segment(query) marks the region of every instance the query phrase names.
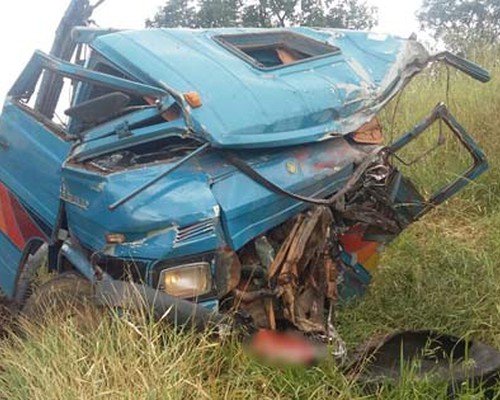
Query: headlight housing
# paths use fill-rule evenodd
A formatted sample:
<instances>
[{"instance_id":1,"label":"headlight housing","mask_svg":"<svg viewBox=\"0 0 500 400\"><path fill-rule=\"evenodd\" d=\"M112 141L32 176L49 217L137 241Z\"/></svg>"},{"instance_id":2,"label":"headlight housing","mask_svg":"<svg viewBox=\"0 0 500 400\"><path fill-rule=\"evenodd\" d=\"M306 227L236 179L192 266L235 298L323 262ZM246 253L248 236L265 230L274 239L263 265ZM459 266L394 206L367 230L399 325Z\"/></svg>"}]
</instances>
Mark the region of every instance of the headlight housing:
<instances>
[{"instance_id":1,"label":"headlight housing","mask_svg":"<svg viewBox=\"0 0 500 400\"><path fill-rule=\"evenodd\" d=\"M161 270L159 281L159 288L169 294L181 298L194 298L202 296L208 293L212 290L212 282L211 265L207 262L198 262Z\"/></svg>"}]
</instances>

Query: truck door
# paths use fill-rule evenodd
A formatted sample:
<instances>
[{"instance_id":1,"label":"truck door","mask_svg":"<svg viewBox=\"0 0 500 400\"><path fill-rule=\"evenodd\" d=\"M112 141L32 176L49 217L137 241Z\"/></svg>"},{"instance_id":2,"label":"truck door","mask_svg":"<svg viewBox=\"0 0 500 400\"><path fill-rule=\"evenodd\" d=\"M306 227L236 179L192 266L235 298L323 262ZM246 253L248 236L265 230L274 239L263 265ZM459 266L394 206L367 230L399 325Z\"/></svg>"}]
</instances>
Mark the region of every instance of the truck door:
<instances>
[{"instance_id":1,"label":"truck door","mask_svg":"<svg viewBox=\"0 0 500 400\"><path fill-rule=\"evenodd\" d=\"M58 215L61 172L61 167L70 149L70 142L63 123L55 118L51 119L44 115L34 106L37 96L33 94L42 73L37 74L32 61L28 65L7 97L0 119L0 289L9 297L13 295L16 277L23 250L30 241L47 241L50 236ZM68 90L62 90L64 97L68 99ZM63 96L57 95L56 102Z\"/></svg>"},{"instance_id":2,"label":"truck door","mask_svg":"<svg viewBox=\"0 0 500 400\"><path fill-rule=\"evenodd\" d=\"M409 132L403 136L387 149L393 158L393 163L398 166L398 174L393 181L392 194L398 212L408 224L416 220L463 189L485 171L488 167L485 155L479 146L459 123L450 113L444 104L438 104L432 113Z\"/></svg>"}]
</instances>

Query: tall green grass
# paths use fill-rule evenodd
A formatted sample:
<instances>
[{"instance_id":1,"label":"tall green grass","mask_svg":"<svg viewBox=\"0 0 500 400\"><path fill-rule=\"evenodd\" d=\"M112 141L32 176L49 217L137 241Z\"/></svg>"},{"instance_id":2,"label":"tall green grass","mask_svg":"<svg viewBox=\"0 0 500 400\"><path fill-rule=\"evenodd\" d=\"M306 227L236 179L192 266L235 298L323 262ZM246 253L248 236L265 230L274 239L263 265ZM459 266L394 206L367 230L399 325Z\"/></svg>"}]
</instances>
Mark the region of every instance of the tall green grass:
<instances>
[{"instance_id":1,"label":"tall green grass","mask_svg":"<svg viewBox=\"0 0 500 400\"><path fill-rule=\"evenodd\" d=\"M483 85L455 71L450 71L449 105L452 111L486 151L492 169L459 195L412 226L387 249L368 295L359 301L338 310L337 326L351 349L372 335L403 329L435 329L460 336L470 336L500 348L500 166L500 51L490 49L477 52L475 59L491 70L493 81ZM159 325L110 319L103 322L96 331L85 332L69 323L55 323L42 330L29 326L23 336L14 335L0 342L0 399L234 399L245 398L268 399L341 399L366 398L361 389L343 375L332 359L312 368L280 368L263 365L246 354L240 344L212 342L209 338L186 334L177 334ZM392 102L383 114L386 136L397 135L413 126L439 102L447 98L447 70L442 66L416 78L402 94L395 113L396 101ZM410 370L398 387L383 386L373 398L402 399L433 399L446 397L446 388L429 380L418 380ZM424 187L454 176L456 166L462 166L464 159L451 154L455 146L447 145L435 162L416 172L415 176ZM464 388L463 399L481 399L480 391ZM425 146L434 143L428 139Z\"/></svg>"}]
</instances>

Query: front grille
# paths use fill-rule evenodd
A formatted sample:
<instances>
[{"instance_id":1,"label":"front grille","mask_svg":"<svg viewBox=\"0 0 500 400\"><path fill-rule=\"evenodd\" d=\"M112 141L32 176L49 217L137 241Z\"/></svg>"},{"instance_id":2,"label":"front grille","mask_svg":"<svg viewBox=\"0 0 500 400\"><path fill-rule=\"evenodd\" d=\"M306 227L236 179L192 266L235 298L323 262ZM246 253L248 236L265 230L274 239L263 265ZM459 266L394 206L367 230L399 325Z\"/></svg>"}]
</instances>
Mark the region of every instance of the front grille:
<instances>
[{"instance_id":1,"label":"front grille","mask_svg":"<svg viewBox=\"0 0 500 400\"><path fill-rule=\"evenodd\" d=\"M215 219L208 219L201 222L188 226L180 228L177 228L176 236L174 240L174 247L178 246L183 244L194 240L198 238L215 232Z\"/></svg>"}]
</instances>

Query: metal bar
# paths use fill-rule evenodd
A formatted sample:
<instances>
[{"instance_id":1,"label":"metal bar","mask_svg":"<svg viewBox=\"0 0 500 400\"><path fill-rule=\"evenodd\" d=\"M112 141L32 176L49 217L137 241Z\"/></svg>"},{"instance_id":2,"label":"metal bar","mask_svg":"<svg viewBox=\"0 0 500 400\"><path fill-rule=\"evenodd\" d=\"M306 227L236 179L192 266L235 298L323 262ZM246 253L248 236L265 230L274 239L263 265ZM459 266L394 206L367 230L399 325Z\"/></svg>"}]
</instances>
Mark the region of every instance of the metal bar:
<instances>
[{"instance_id":1,"label":"metal bar","mask_svg":"<svg viewBox=\"0 0 500 400\"><path fill-rule=\"evenodd\" d=\"M69 5L57 29L55 37L50 53L53 56L69 62L74 54L77 44L72 38L71 32L74 27L79 26L86 26L93 12L93 7L91 7L88 0L72 0ZM35 109L50 119L53 117L64 83L62 77L49 71L43 76L35 105Z\"/></svg>"},{"instance_id":2,"label":"metal bar","mask_svg":"<svg viewBox=\"0 0 500 400\"><path fill-rule=\"evenodd\" d=\"M161 114L160 110L154 106L151 106L150 108L130 113L97 126L83 132L79 133L79 137L83 138L83 142L87 142L113 135L116 133L117 128L125 124L130 128L133 129L135 125L140 124L151 119L156 117Z\"/></svg>"},{"instance_id":3,"label":"metal bar","mask_svg":"<svg viewBox=\"0 0 500 400\"><path fill-rule=\"evenodd\" d=\"M112 29L114 28L103 29L84 27L78 27L73 29L72 33L72 37L75 42L79 44L90 44L96 39L101 36L109 34L116 33L122 31L119 29Z\"/></svg>"},{"instance_id":4,"label":"metal bar","mask_svg":"<svg viewBox=\"0 0 500 400\"><path fill-rule=\"evenodd\" d=\"M73 246L71 242L65 242L62 246L59 255L59 263L61 256L66 258L75 268L90 281L93 282L96 280L95 271L92 265L85 255L78 249Z\"/></svg>"},{"instance_id":5,"label":"metal bar","mask_svg":"<svg viewBox=\"0 0 500 400\"><path fill-rule=\"evenodd\" d=\"M113 211L138 195L142 192L150 187L184 164L184 163L207 150L210 146L210 143L206 143L188 155L180 160L168 169L153 179L126 196L109 206L109 210Z\"/></svg>"},{"instance_id":6,"label":"metal bar","mask_svg":"<svg viewBox=\"0 0 500 400\"><path fill-rule=\"evenodd\" d=\"M459 70L473 78L483 83L485 83L491 80L491 74L487 70L476 64L466 59L456 55L448 51L444 51L437 54L432 57L432 60L443 61L449 65Z\"/></svg>"},{"instance_id":7,"label":"metal bar","mask_svg":"<svg viewBox=\"0 0 500 400\"><path fill-rule=\"evenodd\" d=\"M60 75L72 79L81 80L118 90L128 93L142 96L163 97L169 95L166 91L160 88L136 82L106 74L86 69L71 63L58 59L40 51L36 51L34 56L39 60L42 67L55 72Z\"/></svg>"}]
</instances>

